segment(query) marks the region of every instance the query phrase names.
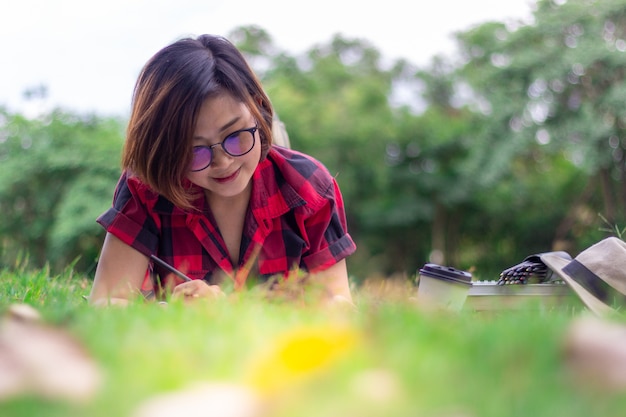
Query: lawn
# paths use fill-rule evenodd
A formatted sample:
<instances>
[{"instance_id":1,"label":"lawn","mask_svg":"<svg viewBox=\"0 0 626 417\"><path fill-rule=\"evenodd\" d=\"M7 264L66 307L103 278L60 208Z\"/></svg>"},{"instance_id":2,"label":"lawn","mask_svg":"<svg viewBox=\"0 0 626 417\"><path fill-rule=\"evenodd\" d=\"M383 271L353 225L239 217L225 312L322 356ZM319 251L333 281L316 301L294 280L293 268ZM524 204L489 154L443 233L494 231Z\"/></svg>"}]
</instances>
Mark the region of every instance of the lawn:
<instances>
[{"instance_id":1,"label":"lawn","mask_svg":"<svg viewBox=\"0 0 626 417\"><path fill-rule=\"evenodd\" d=\"M379 290L355 288L356 309L330 308L305 297L294 300L271 298L256 289L230 294L222 300L188 305L172 302L166 305L136 301L126 308L93 309L82 297L90 292L90 281L68 272L52 277L48 271L0 271L0 311L5 312L12 304L25 303L39 310L44 324L64 331L81 344L100 369L102 379L93 394L81 402L45 397L32 393L0 399L0 417L53 416L138 416L142 405L156 396L196 388L208 407L230 402L240 405L247 400L246 393L263 406L256 415L278 417L389 416L496 417L623 416L626 409L626 394L601 391L572 376L564 361L563 344L570 325L584 312L579 302L571 298L561 306L547 308L537 303L513 310L445 312L421 309L412 298L415 289L406 284ZM186 412L186 402L173 415L196 415ZM197 415L232 415L214 412Z\"/></svg>"}]
</instances>

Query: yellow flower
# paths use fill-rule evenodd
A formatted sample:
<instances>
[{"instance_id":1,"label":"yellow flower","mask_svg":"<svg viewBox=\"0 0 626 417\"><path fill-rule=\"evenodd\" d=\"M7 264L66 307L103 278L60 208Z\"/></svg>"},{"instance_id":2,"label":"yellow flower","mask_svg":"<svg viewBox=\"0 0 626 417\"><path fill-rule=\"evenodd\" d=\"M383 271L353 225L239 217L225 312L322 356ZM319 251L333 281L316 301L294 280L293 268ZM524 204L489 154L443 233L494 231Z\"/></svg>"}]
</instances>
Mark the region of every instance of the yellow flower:
<instances>
[{"instance_id":1,"label":"yellow flower","mask_svg":"<svg viewBox=\"0 0 626 417\"><path fill-rule=\"evenodd\" d=\"M271 344L266 351L255 357L249 369L246 380L249 385L264 394L271 394L291 386L328 368L353 348L358 338L354 330L343 327L317 327L315 328L297 328L282 335Z\"/></svg>"}]
</instances>

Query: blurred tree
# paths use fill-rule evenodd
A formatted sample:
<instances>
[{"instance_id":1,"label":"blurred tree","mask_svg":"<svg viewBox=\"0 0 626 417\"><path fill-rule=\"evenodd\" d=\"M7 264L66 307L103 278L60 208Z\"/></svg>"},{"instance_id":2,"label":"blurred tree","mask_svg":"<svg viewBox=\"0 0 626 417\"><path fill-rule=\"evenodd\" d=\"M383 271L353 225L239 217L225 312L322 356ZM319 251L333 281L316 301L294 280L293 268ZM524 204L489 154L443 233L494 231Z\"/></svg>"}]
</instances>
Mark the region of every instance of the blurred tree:
<instances>
[{"instance_id":1,"label":"blurred tree","mask_svg":"<svg viewBox=\"0 0 626 417\"><path fill-rule=\"evenodd\" d=\"M77 267L83 270L92 267L99 251L103 234L94 219L110 205L112 191L119 176L119 156L123 134L121 121L111 119L100 119L95 116L81 116L56 110L35 119L31 119L0 109L0 159L2 166L0 173L0 233L2 237L2 264L9 264L20 252L28 256L30 265L38 267L48 264L54 268L63 268L80 256Z\"/></svg>"},{"instance_id":2,"label":"blurred tree","mask_svg":"<svg viewBox=\"0 0 626 417\"><path fill-rule=\"evenodd\" d=\"M601 213L611 222L625 222L626 194L625 174L626 114L623 104L626 97L626 0L589 1L585 0L553 1L538 1L532 24L510 27L500 23L489 23L457 35L465 63L460 72L475 93L475 107L484 115L481 132L465 167L469 175L480 175L485 189L494 188L494 193L483 194L486 212L493 214L493 219L511 232L527 249L550 238L554 247L576 251L599 239L599 233L593 230L600 220L597 214ZM508 220L493 199L508 202ZM523 221L529 233L519 233Z\"/></svg>"}]
</instances>

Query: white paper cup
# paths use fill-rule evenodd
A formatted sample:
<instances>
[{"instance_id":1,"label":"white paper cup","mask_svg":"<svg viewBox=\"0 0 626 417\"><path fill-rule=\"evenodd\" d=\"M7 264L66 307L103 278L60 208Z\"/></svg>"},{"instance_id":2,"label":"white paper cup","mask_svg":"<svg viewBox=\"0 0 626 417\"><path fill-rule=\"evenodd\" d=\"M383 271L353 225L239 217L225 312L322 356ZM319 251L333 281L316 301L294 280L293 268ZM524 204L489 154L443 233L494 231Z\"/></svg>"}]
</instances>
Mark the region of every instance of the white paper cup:
<instances>
[{"instance_id":1,"label":"white paper cup","mask_svg":"<svg viewBox=\"0 0 626 417\"><path fill-rule=\"evenodd\" d=\"M431 307L460 311L464 304L472 284L472 277L470 273L453 268L429 263L419 270L419 279L417 297L418 303Z\"/></svg>"}]
</instances>

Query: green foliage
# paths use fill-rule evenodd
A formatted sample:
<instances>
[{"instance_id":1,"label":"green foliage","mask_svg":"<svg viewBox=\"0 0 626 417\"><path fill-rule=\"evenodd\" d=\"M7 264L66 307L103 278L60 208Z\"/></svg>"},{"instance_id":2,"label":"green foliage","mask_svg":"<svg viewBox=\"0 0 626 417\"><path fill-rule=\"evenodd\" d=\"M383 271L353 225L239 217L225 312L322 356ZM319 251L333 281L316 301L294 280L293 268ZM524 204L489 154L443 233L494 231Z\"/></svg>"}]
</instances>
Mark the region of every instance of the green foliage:
<instances>
[{"instance_id":1,"label":"green foliage","mask_svg":"<svg viewBox=\"0 0 626 417\"><path fill-rule=\"evenodd\" d=\"M49 264L56 270L61 270L76 258L81 257L79 264L83 270L93 265L103 234L94 219L110 205L112 191L119 176L119 156L122 140L122 126L120 121L112 119L100 119L95 116L80 116L56 110L35 119L30 119L4 111L0 114L2 121L0 125L0 157L3 167L0 173L0 209L4 215L0 218L0 234L2 238L2 261L6 266L21 251L28 252L32 266L39 267Z\"/></svg>"},{"instance_id":2,"label":"green foliage","mask_svg":"<svg viewBox=\"0 0 626 417\"><path fill-rule=\"evenodd\" d=\"M562 4L550 1L539 1L533 24L511 27L494 21L456 35L464 62L455 75L469 84L473 92L471 106L482 119L477 120L479 131L462 164L465 175L479 179L473 202L480 213L465 217L464 245L472 245L473 263L483 272L490 271L489 260L475 252L502 259L503 263L515 263L528 254L555 248L567 250L574 254L603 237L598 231L600 223L594 213L602 212L615 223L624 218L624 141L623 105L624 83L623 22L626 15L626 2L617 0L593 2L593 13L589 12L589 2L570 0ZM475 240L482 233L482 241Z\"/></svg>"},{"instance_id":3,"label":"green foliage","mask_svg":"<svg viewBox=\"0 0 626 417\"><path fill-rule=\"evenodd\" d=\"M514 160L527 158L530 151L541 154L543 161L562 156L588 175L604 177L605 185L611 184L604 196L603 206L592 207L597 211L602 211L614 221L624 217L624 188L624 143L618 139L624 137L625 121L623 107L626 57L624 50L626 3L622 0L593 1L593 13L589 13L589 1L571 0L559 5L551 1L539 1L534 24L509 31L503 24L487 24L457 36L468 62L460 71L480 99L488 104L485 138L494 151L492 159L500 162L488 164L491 169L488 177L497 178L507 174L507 167L515 164Z\"/></svg>"},{"instance_id":4,"label":"green foliage","mask_svg":"<svg viewBox=\"0 0 626 417\"><path fill-rule=\"evenodd\" d=\"M33 307L44 314L45 321L60 323L68 319L77 309L86 304L83 295L88 295L92 283L87 279L74 273L74 265L69 266L59 274L52 275L49 268L38 269L29 264L27 260L23 260L9 268L0 268L0 311L3 311L11 305L16 304L26 304Z\"/></svg>"},{"instance_id":5,"label":"green foliage","mask_svg":"<svg viewBox=\"0 0 626 417\"><path fill-rule=\"evenodd\" d=\"M14 294L10 297L0 297L0 313L14 302L27 301L41 312L44 323L68 330L104 370L104 383L93 399L77 404L31 396L0 400L0 414L15 417L38 415L79 416L131 415L143 401L157 395L185 389L200 383L247 385L249 373L254 364L268 359L267 352L276 351L278 356L268 356L276 361L303 353L281 351L281 341L288 335L312 335L314 331L333 332L339 327L357 336L354 343L329 366L296 380L286 380L278 396L271 400L272 416L358 415L362 416L445 415L451 412L485 417L522 416L552 417L557 416L620 416L626 404L623 395L586 389L585 381L571 378L562 349L565 333L580 311L580 305L556 307L549 310L529 305L527 309L503 311L496 313L465 311L461 314L420 310L405 292L393 296L364 291L355 293L356 309L349 311L281 303L259 298L254 292L246 292L209 303L184 304L171 302L166 306L135 301L127 308L93 309L80 298L90 290L82 285L85 281L67 271L58 277L48 277L46 271L9 273L0 272L0 294Z\"/></svg>"}]
</instances>

